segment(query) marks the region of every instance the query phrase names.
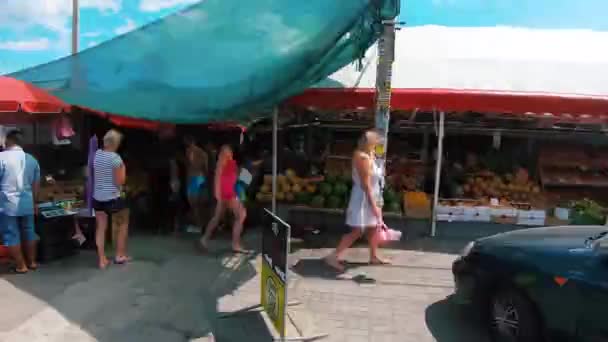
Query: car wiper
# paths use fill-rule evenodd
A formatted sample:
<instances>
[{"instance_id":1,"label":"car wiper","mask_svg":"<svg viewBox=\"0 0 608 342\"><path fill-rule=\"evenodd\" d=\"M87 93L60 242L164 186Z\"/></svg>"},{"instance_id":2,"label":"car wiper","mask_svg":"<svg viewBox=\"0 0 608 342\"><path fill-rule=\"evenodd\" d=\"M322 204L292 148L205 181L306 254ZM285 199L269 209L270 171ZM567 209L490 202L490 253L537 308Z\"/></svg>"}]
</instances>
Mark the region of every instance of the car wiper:
<instances>
[{"instance_id":1,"label":"car wiper","mask_svg":"<svg viewBox=\"0 0 608 342\"><path fill-rule=\"evenodd\" d=\"M585 239L585 246L587 247L591 247L592 243L595 241L605 237L607 234L608 236L608 231L605 231L600 233L595 235L596 236L589 237Z\"/></svg>"}]
</instances>

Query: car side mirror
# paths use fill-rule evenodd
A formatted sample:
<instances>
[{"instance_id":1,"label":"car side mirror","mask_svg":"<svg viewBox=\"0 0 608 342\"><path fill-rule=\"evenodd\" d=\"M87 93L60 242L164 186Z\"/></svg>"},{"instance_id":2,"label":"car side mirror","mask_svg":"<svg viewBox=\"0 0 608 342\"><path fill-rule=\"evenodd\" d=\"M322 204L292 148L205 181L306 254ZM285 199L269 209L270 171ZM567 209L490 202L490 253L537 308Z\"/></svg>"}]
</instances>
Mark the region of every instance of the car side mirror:
<instances>
[{"instance_id":1,"label":"car side mirror","mask_svg":"<svg viewBox=\"0 0 608 342\"><path fill-rule=\"evenodd\" d=\"M604 238L603 238L596 240L593 244L593 250L595 254L601 257L608 257L608 239Z\"/></svg>"}]
</instances>

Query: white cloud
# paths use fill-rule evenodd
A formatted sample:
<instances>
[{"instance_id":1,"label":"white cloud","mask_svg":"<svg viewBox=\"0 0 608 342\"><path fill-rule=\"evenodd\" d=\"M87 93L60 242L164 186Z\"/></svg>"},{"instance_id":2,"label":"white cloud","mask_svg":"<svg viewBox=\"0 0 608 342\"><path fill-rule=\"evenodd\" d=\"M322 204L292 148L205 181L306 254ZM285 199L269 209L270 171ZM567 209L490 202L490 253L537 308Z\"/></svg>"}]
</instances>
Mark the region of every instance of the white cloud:
<instances>
[{"instance_id":1,"label":"white cloud","mask_svg":"<svg viewBox=\"0 0 608 342\"><path fill-rule=\"evenodd\" d=\"M157 12L164 9L170 8L181 5L188 5L196 3L201 0L141 0L139 7L141 11L148 12Z\"/></svg>"},{"instance_id":2,"label":"white cloud","mask_svg":"<svg viewBox=\"0 0 608 342\"><path fill-rule=\"evenodd\" d=\"M93 31L91 32L87 32L81 33L81 37L90 38L95 38L100 37L103 33L99 31Z\"/></svg>"},{"instance_id":3,"label":"white cloud","mask_svg":"<svg viewBox=\"0 0 608 342\"><path fill-rule=\"evenodd\" d=\"M94 8L99 10L103 12L111 12L116 13L120 11L122 7L122 0L80 0L80 4L81 8Z\"/></svg>"},{"instance_id":4,"label":"white cloud","mask_svg":"<svg viewBox=\"0 0 608 342\"><path fill-rule=\"evenodd\" d=\"M0 27L5 27L17 30L24 30L33 26L40 26L55 32L60 32L66 30L69 23L69 19L72 13L72 2L68 0L2 0L0 3ZM122 5L122 0L81 0L80 5L81 9L88 8L96 9L102 11L106 11L116 12L120 10Z\"/></svg>"},{"instance_id":5,"label":"white cloud","mask_svg":"<svg viewBox=\"0 0 608 342\"><path fill-rule=\"evenodd\" d=\"M117 27L114 31L115 34L120 35L124 34L131 31L137 27L137 26L133 20L131 19L127 19L126 23L124 25Z\"/></svg>"},{"instance_id":6,"label":"white cloud","mask_svg":"<svg viewBox=\"0 0 608 342\"><path fill-rule=\"evenodd\" d=\"M50 45L49 39L45 38L41 38L33 40L13 41L3 41L5 42L0 41L0 50L25 51L32 51L47 50Z\"/></svg>"}]
</instances>

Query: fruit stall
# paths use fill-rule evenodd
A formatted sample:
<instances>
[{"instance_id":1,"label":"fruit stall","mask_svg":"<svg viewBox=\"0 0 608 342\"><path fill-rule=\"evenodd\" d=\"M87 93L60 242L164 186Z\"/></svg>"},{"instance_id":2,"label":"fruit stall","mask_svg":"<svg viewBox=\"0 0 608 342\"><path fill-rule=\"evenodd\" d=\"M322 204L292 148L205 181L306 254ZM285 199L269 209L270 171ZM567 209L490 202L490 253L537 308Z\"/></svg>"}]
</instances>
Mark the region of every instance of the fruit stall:
<instances>
[{"instance_id":1,"label":"fruit stall","mask_svg":"<svg viewBox=\"0 0 608 342\"><path fill-rule=\"evenodd\" d=\"M351 157L360 134L371 124L371 116L362 117L354 123L352 119L342 121L337 119L343 115L324 113L324 119L320 120L305 112L299 112L298 117L286 122L280 128L279 145L289 150L287 154L280 154L279 159L292 159L296 155L300 155L302 159L297 167L289 168L295 163L280 160L277 181L277 199L279 206L279 211L295 225L315 227L339 228L343 227L344 213L347 206L352 184L351 171ZM425 174L424 164L420 158L422 148L419 143L424 140L421 133L408 145L405 137L398 139L396 135L391 134L391 138L400 149L389 150L387 170L387 181L383 194L384 204L383 209L388 220L393 226L404 225L404 211L423 218L430 217L430 201L424 192L416 190L422 185ZM252 187L257 202L263 205L272 202L272 177L267 167L265 174L257 185ZM258 139L265 140L262 133L268 131L253 127L248 131ZM302 117L314 118L305 124ZM419 210L417 206L426 206L426 212ZM403 206L406 198L410 199L407 206ZM353 112L345 115L352 118ZM304 168L301 164L307 164Z\"/></svg>"},{"instance_id":2,"label":"fruit stall","mask_svg":"<svg viewBox=\"0 0 608 342\"><path fill-rule=\"evenodd\" d=\"M603 181L608 181L608 177L600 158L608 149L608 140L601 132L601 126L586 122L567 121L570 128L546 129L546 116L530 115L518 120L495 114L465 113L450 113L444 124L445 144L435 216L438 222L451 223L485 223L519 227L603 221L603 206L608 200L602 191ZM307 136L306 130L289 130L287 122L281 131L285 145L295 145L304 152L313 144L327 145L321 170L307 167L305 173L287 167L279 170L277 199L284 213L296 223L314 226L341 226L352 183L350 158L357 136L370 123L362 119L358 125L351 120L341 125L337 121L317 120L301 127L310 127L327 138L304 139L302 144L290 144L289 140L302 141L297 135ZM409 225L432 220L437 143L431 140L435 123L432 113L419 112L414 120L410 120L411 112L394 112L389 139L387 171L387 184L384 190L384 212L394 225ZM272 198L272 177L267 173L255 193L256 201L268 204Z\"/></svg>"},{"instance_id":3,"label":"fruit stall","mask_svg":"<svg viewBox=\"0 0 608 342\"><path fill-rule=\"evenodd\" d=\"M581 60L582 53L574 55L570 51L588 52L595 57L599 53L583 31L565 37L560 31L542 30L525 31L509 28L485 28L411 27L398 31L395 45L409 47L396 50L393 75L391 105L392 109L388 152L397 151L401 156L387 165L387 192L399 200L401 211L408 224L414 216L431 219L431 235L435 235L439 226L442 232L478 223L480 227L517 227L600 221L604 219L603 205L608 202L604 195L608 172L603 164L608 148L604 131L608 118L608 88L603 80L608 76L597 60ZM312 88L290 100L289 105L319 112L318 117L324 119L327 112L372 114L375 98L375 65L378 61L377 48L372 46L361 62L363 72L355 65L346 66L330 77L336 86ZM417 158L410 158L408 151L394 145L400 141L393 134L422 135L426 141ZM553 39L561 42L550 55L541 47ZM421 181L411 181L403 178L422 173ZM410 166L419 163L418 173Z\"/></svg>"}]
</instances>

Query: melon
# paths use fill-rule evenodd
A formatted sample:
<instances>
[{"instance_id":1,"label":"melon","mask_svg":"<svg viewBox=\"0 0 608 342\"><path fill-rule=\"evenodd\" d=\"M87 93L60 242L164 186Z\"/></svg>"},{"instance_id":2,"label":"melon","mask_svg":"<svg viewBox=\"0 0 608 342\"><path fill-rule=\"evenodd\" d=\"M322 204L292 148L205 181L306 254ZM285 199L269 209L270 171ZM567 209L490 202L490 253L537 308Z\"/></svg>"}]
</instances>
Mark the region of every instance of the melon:
<instances>
[{"instance_id":1,"label":"melon","mask_svg":"<svg viewBox=\"0 0 608 342\"><path fill-rule=\"evenodd\" d=\"M391 189L390 188L386 188L383 193L384 202L386 203L391 202L396 202L398 197L396 193Z\"/></svg>"},{"instance_id":2,"label":"melon","mask_svg":"<svg viewBox=\"0 0 608 342\"><path fill-rule=\"evenodd\" d=\"M401 210L401 208L398 202L387 202L384 207L384 211L389 212L400 212Z\"/></svg>"},{"instance_id":3,"label":"melon","mask_svg":"<svg viewBox=\"0 0 608 342\"><path fill-rule=\"evenodd\" d=\"M331 196L327 198L326 205L329 208L335 209L336 208L340 208L341 206L341 202L342 202L338 196Z\"/></svg>"},{"instance_id":4,"label":"melon","mask_svg":"<svg viewBox=\"0 0 608 342\"><path fill-rule=\"evenodd\" d=\"M298 184L294 184L292 188L292 192L297 193L301 192L302 191L302 187Z\"/></svg>"},{"instance_id":5,"label":"melon","mask_svg":"<svg viewBox=\"0 0 608 342\"><path fill-rule=\"evenodd\" d=\"M296 203L301 204L307 205L310 204L312 197L313 196L309 193L305 192L298 192L300 193L295 193L294 195Z\"/></svg>"},{"instance_id":6,"label":"melon","mask_svg":"<svg viewBox=\"0 0 608 342\"><path fill-rule=\"evenodd\" d=\"M332 175L328 175L325 177L325 181L328 183L335 183L337 180L337 176Z\"/></svg>"},{"instance_id":7,"label":"melon","mask_svg":"<svg viewBox=\"0 0 608 342\"><path fill-rule=\"evenodd\" d=\"M333 190L332 187L332 186L329 182L325 182L319 185L319 191L322 195L327 196L331 195Z\"/></svg>"},{"instance_id":8,"label":"melon","mask_svg":"<svg viewBox=\"0 0 608 342\"><path fill-rule=\"evenodd\" d=\"M320 208L324 207L325 202L325 198L323 196L319 195L315 196L314 196L311 201L311 206L318 208Z\"/></svg>"},{"instance_id":9,"label":"melon","mask_svg":"<svg viewBox=\"0 0 608 342\"><path fill-rule=\"evenodd\" d=\"M343 197L347 194L349 190L347 185L345 183L339 182L340 183L336 183L333 188L333 193L334 195Z\"/></svg>"},{"instance_id":10,"label":"melon","mask_svg":"<svg viewBox=\"0 0 608 342\"><path fill-rule=\"evenodd\" d=\"M285 173L287 178L290 180L294 180L297 176L296 172L292 169L287 169Z\"/></svg>"}]
</instances>

